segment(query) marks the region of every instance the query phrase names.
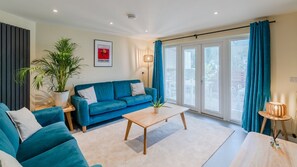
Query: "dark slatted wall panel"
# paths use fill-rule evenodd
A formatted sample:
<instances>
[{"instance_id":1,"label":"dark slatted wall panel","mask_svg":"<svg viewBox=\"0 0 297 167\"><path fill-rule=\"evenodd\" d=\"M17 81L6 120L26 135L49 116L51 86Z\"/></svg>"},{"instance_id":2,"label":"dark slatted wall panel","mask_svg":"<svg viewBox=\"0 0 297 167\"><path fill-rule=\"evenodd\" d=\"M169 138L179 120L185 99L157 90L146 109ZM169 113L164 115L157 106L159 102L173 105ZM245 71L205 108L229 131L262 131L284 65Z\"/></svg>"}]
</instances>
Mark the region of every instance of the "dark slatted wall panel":
<instances>
[{"instance_id":1,"label":"dark slatted wall panel","mask_svg":"<svg viewBox=\"0 0 297 167\"><path fill-rule=\"evenodd\" d=\"M25 67L30 67L30 31L25 29L20 28L2 23L0 23L0 74L0 102L6 104L9 108L13 110L18 109L25 107L30 108L30 78L28 74L24 85L20 85L15 82L16 73L20 68Z\"/></svg>"}]
</instances>

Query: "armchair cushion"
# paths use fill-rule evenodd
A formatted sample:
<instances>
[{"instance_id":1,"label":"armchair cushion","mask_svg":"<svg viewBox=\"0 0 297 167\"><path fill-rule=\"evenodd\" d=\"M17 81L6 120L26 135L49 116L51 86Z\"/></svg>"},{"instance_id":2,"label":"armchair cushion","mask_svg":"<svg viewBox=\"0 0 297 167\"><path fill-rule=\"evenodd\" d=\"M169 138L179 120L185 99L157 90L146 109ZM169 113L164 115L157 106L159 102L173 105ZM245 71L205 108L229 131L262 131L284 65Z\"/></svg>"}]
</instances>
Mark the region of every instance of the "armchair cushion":
<instances>
[{"instance_id":1,"label":"armchair cushion","mask_svg":"<svg viewBox=\"0 0 297 167\"><path fill-rule=\"evenodd\" d=\"M100 102L92 104L88 107L90 107L90 115L96 115L101 114L112 111L118 110L126 107L127 106L125 102L118 100L111 100L113 101L108 101Z\"/></svg>"},{"instance_id":2,"label":"armchair cushion","mask_svg":"<svg viewBox=\"0 0 297 167\"><path fill-rule=\"evenodd\" d=\"M51 107L53 108L48 108L40 110L39 110L32 112L39 123L43 127L60 121L64 122L64 113L61 107Z\"/></svg>"},{"instance_id":3,"label":"armchair cushion","mask_svg":"<svg viewBox=\"0 0 297 167\"><path fill-rule=\"evenodd\" d=\"M2 130L0 128L0 150L1 150L14 157L16 156L16 151L13 146L11 142L10 142L8 138Z\"/></svg>"},{"instance_id":4,"label":"armchair cushion","mask_svg":"<svg viewBox=\"0 0 297 167\"><path fill-rule=\"evenodd\" d=\"M35 133L26 140L21 144L20 145L17 154L17 159L21 162L33 157L46 151L56 146L69 140L73 139L73 137L69 132L67 128L64 123L65 122L59 122L47 126L41 129Z\"/></svg>"},{"instance_id":5,"label":"armchair cushion","mask_svg":"<svg viewBox=\"0 0 297 167\"><path fill-rule=\"evenodd\" d=\"M13 111L7 111L7 113L11 119L13 123L14 123L17 130L22 141L24 141L29 137L43 127L39 124L34 116L31 111L24 107L19 110Z\"/></svg>"},{"instance_id":6,"label":"armchair cushion","mask_svg":"<svg viewBox=\"0 0 297 167\"><path fill-rule=\"evenodd\" d=\"M17 131L15 127L8 116L6 112L7 111L9 111L9 109L5 104L1 103L0 104L0 128L2 131L4 133L11 143L12 144L15 151L15 153L19 146L19 136Z\"/></svg>"},{"instance_id":7,"label":"armchair cushion","mask_svg":"<svg viewBox=\"0 0 297 167\"><path fill-rule=\"evenodd\" d=\"M136 96L124 97L119 100L121 100L125 101L127 104L127 106L131 106L140 104L148 102L151 102L152 100L152 96L150 95L140 95Z\"/></svg>"},{"instance_id":8,"label":"armchair cushion","mask_svg":"<svg viewBox=\"0 0 297 167\"><path fill-rule=\"evenodd\" d=\"M20 163L14 158L16 157L13 157L5 152L0 150L0 166L3 167L22 167Z\"/></svg>"},{"instance_id":9,"label":"armchair cushion","mask_svg":"<svg viewBox=\"0 0 297 167\"><path fill-rule=\"evenodd\" d=\"M81 152L79 148L75 139L72 139L61 144L48 150L25 161L21 162L21 164L25 167L88 167L88 165Z\"/></svg>"}]
</instances>

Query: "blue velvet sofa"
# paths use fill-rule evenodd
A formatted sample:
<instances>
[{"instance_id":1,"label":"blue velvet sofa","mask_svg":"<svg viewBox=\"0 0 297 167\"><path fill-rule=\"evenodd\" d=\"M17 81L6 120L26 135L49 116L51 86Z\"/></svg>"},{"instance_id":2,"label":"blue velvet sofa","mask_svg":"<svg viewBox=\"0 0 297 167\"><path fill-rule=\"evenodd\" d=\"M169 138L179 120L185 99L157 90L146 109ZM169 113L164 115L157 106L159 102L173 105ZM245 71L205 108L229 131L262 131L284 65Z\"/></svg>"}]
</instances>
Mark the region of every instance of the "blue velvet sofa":
<instances>
[{"instance_id":1,"label":"blue velvet sofa","mask_svg":"<svg viewBox=\"0 0 297 167\"><path fill-rule=\"evenodd\" d=\"M6 113L10 109L4 104L0 102L0 149L10 155L16 158L16 159L22 166L27 167L88 167L88 165L78 146L76 141L70 133L65 125L64 120L64 115L63 110L59 107L45 109L33 112L37 120L43 128L39 130L24 141L25 142L20 143L19 135L14 125ZM102 165L96 165L93 167L99 167Z\"/></svg>"},{"instance_id":2,"label":"blue velvet sofa","mask_svg":"<svg viewBox=\"0 0 297 167\"><path fill-rule=\"evenodd\" d=\"M157 90L153 88L145 88L146 95L142 95L132 96L131 88L130 83L139 83L141 80L126 80L124 81L118 81L95 83L79 85L74 87L75 94L71 98L72 103L76 109L74 117L76 120L82 127L83 132L85 132L87 126L115 118L120 117L124 114L142 109L150 106L152 101L156 101L157 94ZM98 102L88 105L86 100L78 95L78 91L84 89L91 87L92 85L94 88Z\"/></svg>"}]
</instances>

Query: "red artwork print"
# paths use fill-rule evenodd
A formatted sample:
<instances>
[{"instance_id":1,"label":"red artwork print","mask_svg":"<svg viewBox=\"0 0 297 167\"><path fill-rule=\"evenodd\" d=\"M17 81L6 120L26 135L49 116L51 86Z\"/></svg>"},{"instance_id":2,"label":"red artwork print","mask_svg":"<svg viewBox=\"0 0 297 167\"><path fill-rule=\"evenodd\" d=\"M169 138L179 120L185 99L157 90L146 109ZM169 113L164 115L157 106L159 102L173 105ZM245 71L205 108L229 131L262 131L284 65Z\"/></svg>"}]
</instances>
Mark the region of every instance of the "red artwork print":
<instances>
[{"instance_id":1,"label":"red artwork print","mask_svg":"<svg viewBox=\"0 0 297 167\"><path fill-rule=\"evenodd\" d=\"M98 59L101 60L108 60L109 58L109 49L99 48L98 49Z\"/></svg>"}]
</instances>

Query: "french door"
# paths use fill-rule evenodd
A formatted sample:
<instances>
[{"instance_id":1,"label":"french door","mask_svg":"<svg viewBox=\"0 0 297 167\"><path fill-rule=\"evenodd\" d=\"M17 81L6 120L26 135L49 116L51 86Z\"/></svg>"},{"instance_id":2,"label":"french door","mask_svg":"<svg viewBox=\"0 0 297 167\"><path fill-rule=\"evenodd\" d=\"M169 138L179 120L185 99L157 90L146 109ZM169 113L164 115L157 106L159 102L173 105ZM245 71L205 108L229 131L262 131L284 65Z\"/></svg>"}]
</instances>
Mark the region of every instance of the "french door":
<instances>
[{"instance_id":1,"label":"french door","mask_svg":"<svg viewBox=\"0 0 297 167\"><path fill-rule=\"evenodd\" d=\"M200 87L197 84L197 75L199 72L198 67L200 66L198 62L199 58L199 54L200 48L197 46L188 46L182 48L182 75L182 89L183 87L182 97L183 105L187 106L193 109L195 109L198 104L196 104L197 98L199 98L196 93L200 93L196 89Z\"/></svg>"},{"instance_id":2,"label":"french door","mask_svg":"<svg viewBox=\"0 0 297 167\"><path fill-rule=\"evenodd\" d=\"M182 97L182 105L201 111L201 112L220 117L223 115L220 108L221 99L220 86L220 81L221 75L220 71L221 47L221 43L213 43L215 44L195 45L182 47Z\"/></svg>"},{"instance_id":3,"label":"french door","mask_svg":"<svg viewBox=\"0 0 297 167\"><path fill-rule=\"evenodd\" d=\"M221 52L222 44L220 43L214 43L212 44L208 44L202 45L202 78L201 82L202 90L202 108L201 112L220 117L222 117L221 104L222 103L221 96L221 73L222 75L221 70L222 63L221 65L222 50Z\"/></svg>"},{"instance_id":4,"label":"french door","mask_svg":"<svg viewBox=\"0 0 297 167\"><path fill-rule=\"evenodd\" d=\"M227 39L219 41L205 43L180 45L172 45L163 47L164 57L165 99L169 102L185 106L195 111L222 118L233 122L240 123L241 119L245 86L246 69L247 63L248 47L249 41L247 36L244 37Z\"/></svg>"}]
</instances>

